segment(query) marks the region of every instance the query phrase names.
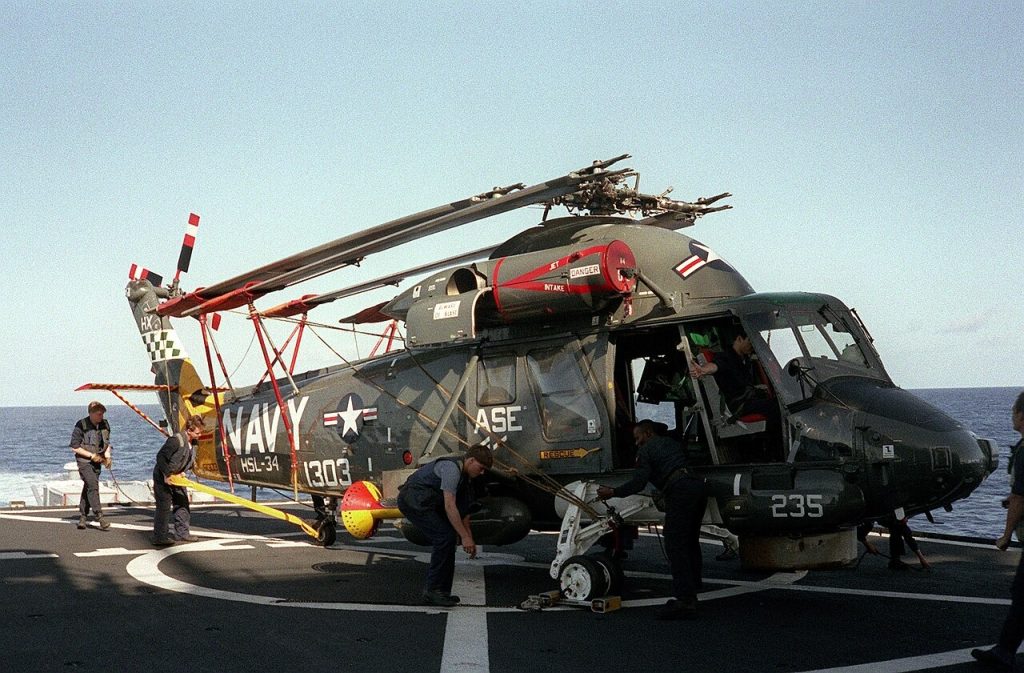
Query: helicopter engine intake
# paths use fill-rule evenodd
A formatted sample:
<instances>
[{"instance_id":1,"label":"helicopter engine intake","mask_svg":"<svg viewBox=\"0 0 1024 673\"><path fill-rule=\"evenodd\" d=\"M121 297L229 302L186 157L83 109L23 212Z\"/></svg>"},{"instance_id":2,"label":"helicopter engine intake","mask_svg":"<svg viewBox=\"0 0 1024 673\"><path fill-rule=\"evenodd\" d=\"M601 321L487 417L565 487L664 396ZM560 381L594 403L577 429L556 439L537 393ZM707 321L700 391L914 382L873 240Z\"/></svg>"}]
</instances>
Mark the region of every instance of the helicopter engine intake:
<instances>
[{"instance_id":1,"label":"helicopter engine intake","mask_svg":"<svg viewBox=\"0 0 1024 673\"><path fill-rule=\"evenodd\" d=\"M633 293L637 282L630 271L636 268L636 259L630 247L622 241L614 240L605 244L596 244L579 250L576 245L500 258L494 261L490 276L494 305L499 319L505 323L600 312L615 300Z\"/></svg>"}]
</instances>

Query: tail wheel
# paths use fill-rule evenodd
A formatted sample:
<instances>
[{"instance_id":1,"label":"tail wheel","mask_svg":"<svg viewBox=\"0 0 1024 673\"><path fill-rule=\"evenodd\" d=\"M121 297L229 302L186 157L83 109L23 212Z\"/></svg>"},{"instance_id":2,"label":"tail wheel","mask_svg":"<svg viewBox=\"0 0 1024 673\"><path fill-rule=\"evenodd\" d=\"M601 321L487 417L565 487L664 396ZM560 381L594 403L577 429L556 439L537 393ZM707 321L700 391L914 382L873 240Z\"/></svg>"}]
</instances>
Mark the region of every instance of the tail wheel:
<instances>
[{"instance_id":1,"label":"tail wheel","mask_svg":"<svg viewBox=\"0 0 1024 673\"><path fill-rule=\"evenodd\" d=\"M331 546L336 540L336 523L330 518L325 518L317 525L317 542L326 547Z\"/></svg>"},{"instance_id":2,"label":"tail wheel","mask_svg":"<svg viewBox=\"0 0 1024 673\"><path fill-rule=\"evenodd\" d=\"M595 559L587 556L573 556L566 560L560 572L560 590L563 596L569 599L587 601L607 595L611 580L611 575L606 568Z\"/></svg>"}]
</instances>

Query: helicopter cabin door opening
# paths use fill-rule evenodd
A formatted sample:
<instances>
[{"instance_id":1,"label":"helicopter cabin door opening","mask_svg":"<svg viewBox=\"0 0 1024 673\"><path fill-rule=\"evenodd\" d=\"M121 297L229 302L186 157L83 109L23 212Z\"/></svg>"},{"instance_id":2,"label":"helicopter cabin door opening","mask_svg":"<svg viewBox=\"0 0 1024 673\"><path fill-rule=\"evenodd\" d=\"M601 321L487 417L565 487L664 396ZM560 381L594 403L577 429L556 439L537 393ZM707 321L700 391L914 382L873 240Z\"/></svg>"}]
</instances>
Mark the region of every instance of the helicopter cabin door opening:
<instances>
[{"instance_id":1,"label":"helicopter cabin door opening","mask_svg":"<svg viewBox=\"0 0 1024 673\"><path fill-rule=\"evenodd\" d=\"M775 463L785 461L786 454L782 425L783 412L775 388L743 325L732 316L680 325L680 348L688 354L688 359L705 371L714 364L714 372L688 378L696 393L697 403L689 409L688 433L682 438L693 447L690 452L700 454L699 448L706 452L707 463L719 464Z\"/></svg>"},{"instance_id":2,"label":"helicopter cabin door opening","mask_svg":"<svg viewBox=\"0 0 1024 673\"><path fill-rule=\"evenodd\" d=\"M719 317L709 320L620 333L616 339L615 376L615 438L614 465L621 470L635 465L636 448L630 431L638 420L649 419L664 425L663 432L683 445L692 466L783 462L786 458L781 425L782 412L773 386L756 355L746 360L728 352L737 335L744 333L740 324L734 317ZM735 382L728 380L728 365L742 360L749 369L750 390L737 395ZM721 374L693 378L688 364L691 360L702 365L717 361L723 369Z\"/></svg>"},{"instance_id":3,"label":"helicopter cabin door opening","mask_svg":"<svg viewBox=\"0 0 1024 673\"><path fill-rule=\"evenodd\" d=\"M624 331L613 334L614 353L613 400L615 421L613 463L615 469L628 469L636 466L636 448L631 430L638 421L648 419L664 425L663 432L679 441L687 433L682 424L691 421L688 412L696 402L687 370L685 353L679 350L680 339L677 325L667 325L649 329Z\"/></svg>"}]
</instances>

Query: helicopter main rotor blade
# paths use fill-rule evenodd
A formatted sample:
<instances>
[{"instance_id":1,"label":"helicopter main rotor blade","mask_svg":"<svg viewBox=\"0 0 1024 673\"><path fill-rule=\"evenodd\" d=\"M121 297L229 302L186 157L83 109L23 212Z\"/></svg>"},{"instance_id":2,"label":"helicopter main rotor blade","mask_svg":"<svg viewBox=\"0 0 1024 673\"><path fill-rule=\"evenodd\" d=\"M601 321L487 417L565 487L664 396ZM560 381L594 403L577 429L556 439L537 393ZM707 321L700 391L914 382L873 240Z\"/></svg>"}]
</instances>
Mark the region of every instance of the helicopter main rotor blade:
<instances>
[{"instance_id":1,"label":"helicopter main rotor blade","mask_svg":"<svg viewBox=\"0 0 1024 673\"><path fill-rule=\"evenodd\" d=\"M448 229L526 206L544 202L575 191L581 184L600 176L612 176L624 173L629 170L605 171L609 165L630 156L622 155L529 187L513 185L391 221L338 239L334 241L293 255L222 282L170 300L160 305L157 312L162 315L182 317L242 306L257 297L361 261L368 255L386 250Z\"/></svg>"},{"instance_id":2,"label":"helicopter main rotor blade","mask_svg":"<svg viewBox=\"0 0 1024 673\"><path fill-rule=\"evenodd\" d=\"M395 285L409 277L423 273L427 273L450 266L481 259L486 257L497 248L496 244L426 264L424 264L327 293L316 295L306 295L299 299L290 301L260 312L264 317L285 317L303 313L317 306L390 285Z\"/></svg>"}]
</instances>

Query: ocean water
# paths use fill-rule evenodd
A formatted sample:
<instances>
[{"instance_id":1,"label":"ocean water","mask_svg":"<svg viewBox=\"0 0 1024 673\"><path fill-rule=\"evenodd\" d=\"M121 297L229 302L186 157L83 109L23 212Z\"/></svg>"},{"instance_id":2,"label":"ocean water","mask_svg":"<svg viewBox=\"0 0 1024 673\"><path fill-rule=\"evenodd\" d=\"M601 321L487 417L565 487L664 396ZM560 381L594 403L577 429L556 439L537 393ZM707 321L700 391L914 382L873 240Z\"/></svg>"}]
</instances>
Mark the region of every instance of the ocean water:
<instances>
[{"instance_id":1,"label":"ocean water","mask_svg":"<svg viewBox=\"0 0 1024 673\"><path fill-rule=\"evenodd\" d=\"M1011 447L1021 438L1011 426L1011 408L1021 388L998 388L928 389L910 391L965 424L977 436L994 440L999 449L1000 461L998 469L992 474L967 498L954 503L952 513L939 510L932 513L936 523L931 525L922 515L911 520L911 529L994 539L1002 534L1005 522L1005 511L1000 504L1009 492L1009 480L1007 469Z\"/></svg>"},{"instance_id":2,"label":"ocean water","mask_svg":"<svg viewBox=\"0 0 1024 673\"><path fill-rule=\"evenodd\" d=\"M954 510L950 514L940 510L933 513L936 523L932 524L919 516L910 522L914 529L953 534L995 538L1002 532L1004 516L1000 501L1008 492L1007 466L1010 448L1019 438L1010 425L1010 408L1020 389L1016 388L914 389L915 394L967 425L977 435L994 440L1000 449L1000 467L968 498L954 504ZM0 407L0 507L18 499L35 505L31 484L62 477L64 464L74 460L68 445L74 422L86 415L85 404L79 407ZM143 480L150 478L156 454L165 439L162 435L126 407L117 403L110 403L106 416L112 427L111 443L114 450L113 476L120 481ZM155 419L163 418L158 405L143 405L141 409ZM274 492L264 490L259 497L278 497ZM110 473L104 469L102 479L110 479Z\"/></svg>"},{"instance_id":3,"label":"ocean water","mask_svg":"<svg viewBox=\"0 0 1024 673\"><path fill-rule=\"evenodd\" d=\"M75 460L69 445L72 431L76 422L87 415L86 405L78 406L27 407L0 407L0 506L7 506L11 500L23 500L29 505L36 505L31 486L44 481L65 478L64 465ZM115 479L119 482L150 480L156 455L165 440L163 435L126 406L115 400L105 403L108 409L105 417L111 425L112 469L102 469L101 481ZM144 412L156 421L164 418L160 405L139 405ZM271 490L260 489L258 499L280 499L279 495ZM212 486L228 490L227 484L213 482ZM244 486L238 495L249 496L249 488Z\"/></svg>"}]
</instances>

